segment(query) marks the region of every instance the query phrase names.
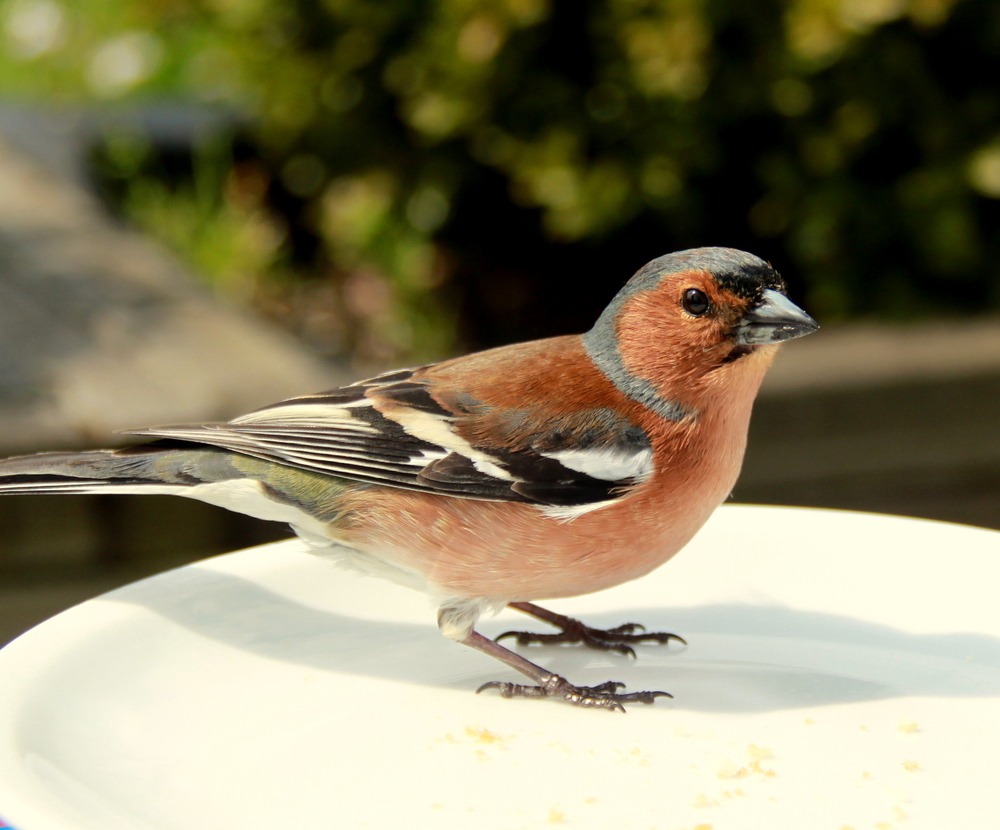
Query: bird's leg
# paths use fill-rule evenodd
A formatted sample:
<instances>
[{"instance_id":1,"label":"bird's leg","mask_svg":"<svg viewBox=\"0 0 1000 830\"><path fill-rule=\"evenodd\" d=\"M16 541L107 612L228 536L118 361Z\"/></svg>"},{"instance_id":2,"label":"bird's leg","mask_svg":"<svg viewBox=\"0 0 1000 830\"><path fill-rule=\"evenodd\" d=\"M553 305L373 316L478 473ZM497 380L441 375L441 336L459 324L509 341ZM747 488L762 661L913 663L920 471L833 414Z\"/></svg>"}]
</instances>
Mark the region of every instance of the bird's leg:
<instances>
[{"instance_id":1,"label":"bird's leg","mask_svg":"<svg viewBox=\"0 0 1000 830\"><path fill-rule=\"evenodd\" d=\"M502 661L534 681L539 685L523 685L502 681L492 681L484 684L477 689L477 693L490 689L498 689L502 697L558 697L576 706L613 710L624 712L624 704L637 702L652 704L657 697L673 697L668 693L661 691L646 691L631 693L618 693L618 689L624 688L625 684L618 681L609 681L594 687L576 686L563 677L546 670L473 630L460 642Z\"/></svg>"},{"instance_id":2,"label":"bird's leg","mask_svg":"<svg viewBox=\"0 0 1000 830\"><path fill-rule=\"evenodd\" d=\"M529 602L510 602L508 607L521 611L553 625L562 631L557 634L540 634L522 631L507 631L495 638L497 642L505 638L514 637L519 645L542 644L581 643L591 648L608 651L615 651L628 656L636 656L632 645L646 642L664 644L674 640L686 645L686 641L678 635L665 632L646 632L645 627L637 623L628 623L606 630L592 628L573 618L555 613Z\"/></svg>"}]
</instances>

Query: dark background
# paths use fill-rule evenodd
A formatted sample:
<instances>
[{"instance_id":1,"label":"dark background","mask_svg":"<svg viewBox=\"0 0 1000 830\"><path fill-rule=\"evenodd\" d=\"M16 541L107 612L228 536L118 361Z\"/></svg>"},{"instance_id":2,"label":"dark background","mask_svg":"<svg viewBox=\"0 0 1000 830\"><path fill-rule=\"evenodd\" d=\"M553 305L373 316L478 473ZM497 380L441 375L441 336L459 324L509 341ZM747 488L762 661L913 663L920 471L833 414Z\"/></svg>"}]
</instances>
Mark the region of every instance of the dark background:
<instances>
[{"instance_id":1,"label":"dark background","mask_svg":"<svg viewBox=\"0 0 1000 830\"><path fill-rule=\"evenodd\" d=\"M356 362L390 363L586 328L623 280L646 261L670 250L709 244L746 248L772 261L788 278L795 297L828 325L852 319L982 314L1000 305L997 226L1000 192L1000 8L986 0L845 3L714 0L696 4L609 0L497 0L458 4L413 0L256 3L240 12L200 3L119 3L115 22L82 8L71 13L63 47L16 67L42 69L77 47L84 70L78 79L60 63L44 95L114 109L180 100L229 114L186 142L168 142L166 131L110 122L93 146L99 188L120 213L170 243L216 286L294 329L328 355L350 354ZM152 54L147 76L129 85L96 84L93 56L124 31ZM258 239L259 255L225 256L238 233Z\"/></svg>"}]
</instances>

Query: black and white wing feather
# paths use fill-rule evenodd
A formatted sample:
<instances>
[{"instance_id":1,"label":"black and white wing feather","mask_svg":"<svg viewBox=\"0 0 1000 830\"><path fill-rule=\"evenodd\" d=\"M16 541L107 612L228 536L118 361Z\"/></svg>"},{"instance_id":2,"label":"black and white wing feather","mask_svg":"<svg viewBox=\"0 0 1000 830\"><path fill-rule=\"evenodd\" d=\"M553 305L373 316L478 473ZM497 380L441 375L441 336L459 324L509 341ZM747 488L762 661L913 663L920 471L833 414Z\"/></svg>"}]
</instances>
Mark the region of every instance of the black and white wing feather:
<instances>
[{"instance_id":1,"label":"black and white wing feather","mask_svg":"<svg viewBox=\"0 0 1000 830\"><path fill-rule=\"evenodd\" d=\"M585 412L576 423L542 424L530 439L514 446L480 443L467 437L478 432L467 427L479 417L503 418L495 409L484 414L473 404L449 410L432 396L430 384L420 378L419 370L401 370L316 395L290 399L224 423L131 430L129 434L152 436L206 444L309 471L363 482L466 498L526 502L580 512L610 503L652 472L652 453L646 436L638 427L601 421L601 416Z\"/></svg>"}]
</instances>

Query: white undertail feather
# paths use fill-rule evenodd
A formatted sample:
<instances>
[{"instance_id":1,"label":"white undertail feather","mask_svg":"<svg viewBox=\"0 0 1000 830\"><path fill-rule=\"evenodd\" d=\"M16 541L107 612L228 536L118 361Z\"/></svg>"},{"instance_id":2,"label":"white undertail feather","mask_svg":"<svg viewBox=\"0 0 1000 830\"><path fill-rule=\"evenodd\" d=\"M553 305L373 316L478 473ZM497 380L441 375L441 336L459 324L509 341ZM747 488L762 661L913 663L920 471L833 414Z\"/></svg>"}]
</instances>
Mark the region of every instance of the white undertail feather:
<instances>
[{"instance_id":1,"label":"white undertail feather","mask_svg":"<svg viewBox=\"0 0 1000 830\"><path fill-rule=\"evenodd\" d=\"M320 535L326 538L326 525L302 510L289 503L278 501L268 496L264 485L258 480L246 478L226 480L176 488L175 494L218 506L262 520L284 522L293 526L297 531L300 527L316 535Z\"/></svg>"}]
</instances>

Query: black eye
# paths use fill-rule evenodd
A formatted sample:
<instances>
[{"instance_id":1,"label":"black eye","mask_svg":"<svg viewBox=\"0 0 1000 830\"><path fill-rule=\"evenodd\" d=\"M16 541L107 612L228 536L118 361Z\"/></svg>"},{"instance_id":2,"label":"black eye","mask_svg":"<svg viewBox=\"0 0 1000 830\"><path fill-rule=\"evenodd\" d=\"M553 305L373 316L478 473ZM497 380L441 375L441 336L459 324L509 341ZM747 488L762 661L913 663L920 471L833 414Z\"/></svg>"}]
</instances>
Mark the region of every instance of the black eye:
<instances>
[{"instance_id":1,"label":"black eye","mask_svg":"<svg viewBox=\"0 0 1000 830\"><path fill-rule=\"evenodd\" d=\"M700 316L706 313L710 306L708 298L704 292L694 288L690 288L684 291L682 302L683 308L689 313L694 316Z\"/></svg>"}]
</instances>

